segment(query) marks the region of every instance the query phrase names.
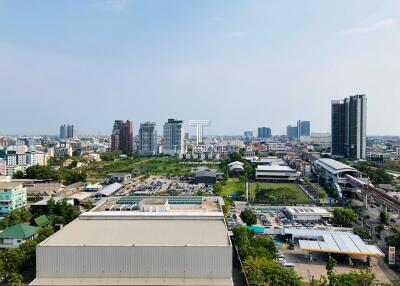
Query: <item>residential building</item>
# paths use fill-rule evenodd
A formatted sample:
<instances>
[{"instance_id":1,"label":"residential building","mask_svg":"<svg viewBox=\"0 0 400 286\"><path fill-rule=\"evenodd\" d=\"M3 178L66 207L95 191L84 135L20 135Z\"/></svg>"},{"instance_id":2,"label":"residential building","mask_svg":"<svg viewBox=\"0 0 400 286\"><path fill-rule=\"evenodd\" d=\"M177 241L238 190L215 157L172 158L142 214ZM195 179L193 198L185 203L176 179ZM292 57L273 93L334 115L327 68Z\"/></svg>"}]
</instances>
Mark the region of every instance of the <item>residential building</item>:
<instances>
[{"instance_id":1,"label":"residential building","mask_svg":"<svg viewBox=\"0 0 400 286\"><path fill-rule=\"evenodd\" d=\"M111 138L111 150L114 151L121 151L122 154L131 154L133 151L133 123L127 119L126 123L121 120L116 120L114 123Z\"/></svg>"},{"instance_id":2,"label":"residential building","mask_svg":"<svg viewBox=\"0 0 400 286\"><path fill-rule=\"evenodd\" d=\"M336 155L356 159L366 159L366 111L367 99L365 95L355 95L343 100L334 100L331 104L331 122L332 144L332 155Z\"/></svg>"},{"instance_id":3,"label":"residential building","mask_svg":"<svg viewBox=\"0 0 400 286\"><path fill-rule=\"evenodd\" d=\"M139 135L139 154L143 155L144 156L152 156L157 155L158 148L157 141L157 136L156 123L154 122L145 122L140 124Z\"/></svg>"},{"instance_id":4,"label":"residential building","mask_svg":"<svg viewBox=\"0 0 400 286\"><path fill-rule=\"evenodd\" d=\"M71 138L69 139L76 138L77 138L77 128L73 125L68 124L68 125L63 124L63 125L60 126L60 136L58 136L62 139L64 139Z\"/></svg>"},{"instance_id":5,"label":"residential building","mask_svg":"<svg viewBox=\"0 0 400 286\"><path fill-rule=\"evenodd\" d=\"M27 206L27 191L23 184L18 182L0 182L0 216L6 216L10 212L14 210L22 208Z\"/></svg>"},{"instance_id":6,"label":"residential building","mask_svg":"<svg viewBox=\"0 0 400 286\"><path fill-rule=\"evenodd\" d=\"M17 248L24 242L28 240L32 240L36 238L38 234L39 228L34 226L31 226L27 224L18 224L6 228L0 232L0 248Z\"/></svg>"},{"instance_id":7,"label":"residential building","mask_svg":"<svg viewBox=\"0 0 400 286\"><path fill-rule=\"evenodd\" d=\"M258 138L270 138L271 136L271 128L267 127L259 127L258 130Z\"/></svg>"},{"instance_id":8,"label":"residential building","mask_svg":"<svg viewBox=\"0 0 400 286\"><path fill-rule=\"evenodd\" d=\"M164 146L163 147L163 153L167 155L180 155L184 154L184 132L183 121L179 120L172 119L168 119L168 121L164 124L163 131Z\"/></svg>"},{"instance_id":9,"label":"residential building","mask_svg":"<svg viewBox=\"0 0 400 286\"><path fill-rule=\"evenodd\" d=\"M297 138L300 138L302 136L310 136L310 121L304 121L298 120L297 125L297 129L298 135L297 133Z\"/></svg>"},{"instance_id":10,"label":"residential building","mask_svg":"<svg viewBox=\"0 0 400 286\"><path fill-rule=\"evenodd\" d=\"M298 128L299 127L295 126L288 125L287 128L287 136L289 140L297 139L298 137Z\"/></svg>"}]
</instances>

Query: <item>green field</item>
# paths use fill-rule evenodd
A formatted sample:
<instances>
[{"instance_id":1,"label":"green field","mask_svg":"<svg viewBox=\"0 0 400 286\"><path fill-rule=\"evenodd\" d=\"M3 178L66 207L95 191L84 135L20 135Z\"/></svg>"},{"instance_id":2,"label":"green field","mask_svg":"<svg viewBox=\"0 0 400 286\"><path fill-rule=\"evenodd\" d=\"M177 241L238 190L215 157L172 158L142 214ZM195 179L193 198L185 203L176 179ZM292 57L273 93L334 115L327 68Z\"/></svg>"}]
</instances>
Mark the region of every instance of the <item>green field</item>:
<instances>
[{"instance_id":1,"label":"green field","mask_svg":"<svg viewBox=\"0 0 400 286\"><path fill-rule=\"evenodd\" d=\"M312 201L297 184L285 183L262 183L256 182L249 184L249 196L250 201L258 203L267 204L293 204L297 203L300 204L309 203ZM259 193L258 198L256 194L258 189L258 192L263 192L263 196Z\"/></svg>"},{"instance_id":2,"label":"green field","mask_svg":"<svg viewBox=\"0 0 400 286\"><path fill-rule=\"evenodd\" d=\"M148 158L140 157L142 158L128 159L119 159L112 161L106 161L94 163L82 169L87 172L87 181L97 181L105 178L108 173L116 173L120 172L125 173L130 173L136 176L149 176L153 175L166 176L188 176L192 174L193 167L204 166L195 162L190 162L179 160L178 158L168 157L158 157Z\"/></svg>"},{"instance_id":3,"label":"green field","mask_svg":"<svg viewBox=\"0 0 400 286\"><path fill-rule=\"evenodd\" d=\"M228 196L236 194L240 195L244 194L245 190L245 185L244 183L239 181L239 179L229 179L223 186L222 184L222 189L221 196Z\"/></svg>"}]
</instances>

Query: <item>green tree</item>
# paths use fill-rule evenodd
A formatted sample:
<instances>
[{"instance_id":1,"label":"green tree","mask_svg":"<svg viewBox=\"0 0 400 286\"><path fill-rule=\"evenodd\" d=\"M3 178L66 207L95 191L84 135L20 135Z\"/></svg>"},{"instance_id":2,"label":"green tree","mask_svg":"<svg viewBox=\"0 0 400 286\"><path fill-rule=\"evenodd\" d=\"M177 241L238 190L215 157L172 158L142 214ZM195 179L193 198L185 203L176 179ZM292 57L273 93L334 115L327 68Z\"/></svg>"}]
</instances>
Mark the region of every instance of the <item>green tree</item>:
<instances>
[{"instance_id":1,"label":"green tree","mask_svg":"<svg viewBox=\"0 0 400 286\"><path fill-rule=\"evenodd\" d=\"M257 216L249 209L245 209L247 210L243 210L240 214L240 217L244 223L248 226L249 226L253 225L257 223Z\"/></svg>"},{"instance_id":2,"label":"green tree","mask_svg":"<svg viewBox=\"0 0 400 286\"><path fill-rule=\"evenodd\" d=\"M18 170L19 171L14 172L12 177L14 178L12 179L23 179L24 177L24 173L22 171Z\"/></svg>"},{"instance_id":3,"label":"green tree","mask_svg":"<svg viewBox=\"0 0 400 286\"><path fill-rule=\"evenodd\" d=\"M353 228L353 233L360 236L363 239L369 239L371 238L369 230L367 228L359 226Z\"/></svg>"},{"instance_id":4,"label":"green tree","mask_svg":"<svg viewBox=\"0 0 400 286\"><path fill-rule=\"evenodd\" d=\"M222 184L220 183L216 183L213 185L213 189L214 195L218 195L217 196L221 195L222 191Z\"/></svg>"},{"instance_id":5,"label":"green tree","mask_svg":"<svg viewBox=\"0 0 400 286\"><path fill-rule=\"evenodd\" d=\"M285 268L281 265L275 261L266 258L260 257L255 258L251 257L243 261L243 271L246 276L248 280L250 285L277 286L298 286L302 285L302 280L300 276L294 271L290 269Z\"/></svg>"},{"instance_id":6,"label":"green tree","mask_svg":"<svg viewBox=\"0 0 400 286\"><path fill-rule=\"evenodd\" d=\"M328 275L328 276L332 274L335 267L336 267L337 263L337 262L334 258L330 257L329 258L326 264L326 268Z\"/></svg>"},{"instance_id":7,"label":"green tree","mask_svg":"<svg viewBox=\"0 0 400 286\"><path fill-rule=\"evenodd\" d=\"M39 179L44 180L42 179L53 180L58 180L58 176L57 172L53 170L50 166L44 166L34 165L36 166L31 166L26 169L26 178L33 179Z\"/></svg>"},{"instance_id":8,"label":"green tree","mask_svg":"<svg viewBox=\"0 0 400 286\"><path fill-rule=\"evenodd\" d=\"M382 211L381 213L380 211L380 222L384 224L388 224L388 214L386 212Z\"/></svg>"},{"instance_id":9,"label":"green tree","mask_svg":"<svg viewBox=\"0 0 400 286\"><path fill-rule=\"evenodd\" d=\"M352 209L339 208L335 208L333 212L334 220L339 224L346 227L351 227L353 223L357 220L358 216Z\"/></svg>"},{"instance_id":10,"label":"green tree","mask_svg":"<svg viewBox=\"0 0 400 286\"><path fill-rule=\"evenodd\" d=\"M4 228L18 224L25 223L29 223L32 217L32 215L26 208L22 208L10 212L7 216L2 219L0 223L0 229L4 229Z\"/></svg>"}]
</instances>

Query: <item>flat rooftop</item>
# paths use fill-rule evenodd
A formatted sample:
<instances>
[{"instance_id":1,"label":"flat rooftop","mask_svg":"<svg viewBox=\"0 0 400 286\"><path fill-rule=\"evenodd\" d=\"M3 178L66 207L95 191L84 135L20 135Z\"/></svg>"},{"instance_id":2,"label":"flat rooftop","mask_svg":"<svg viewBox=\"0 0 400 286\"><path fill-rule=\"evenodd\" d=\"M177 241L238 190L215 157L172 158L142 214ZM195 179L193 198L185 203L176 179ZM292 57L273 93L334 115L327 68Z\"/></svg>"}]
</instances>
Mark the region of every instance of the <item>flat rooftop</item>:
<instances>
[{"instance_id":1,"label":"flat rooftop","mask_svg":"<svg viewBox=\"0 0 400 286\"><path fill-rule=\"evenodd\" d=\"M4 190L17 188L19 186L23 184L20 182L0 182L0 190Z\"/></svg>"},{"instance_id":2,"label":"flat rooftop","mask_svg":"<svg viewBox=\"0 0 400 286\"><path fill-rule=\"evenodd\" d=\"M327 209L319 207L302 207L292 206L288 206L284 208L291 214L296 215L322 215L331 216L331 214Z\"/></svg>"},{"instance_id":3,"label":"flat rooftop","mask_svg":"<svg viewBox=\"0 0 400 286\"><path fill-rule=\"evenodd\" d=\"M152 219L109 219L102 217L94 219L85 219L81 216L41 243L40 246L148 246L229 246L228 232L223 219L189 219L180 219L176 220L167 218L161 219L154 218Z\"/></svg>"},{"instance_id":4,"label":"flat rooftop","mask_svg":"<svg viewBox=\"0 0 400 286\"><path fill-rule=\"evenodd\" d=\"M258 171L278 171L291 172L295 172L297 171L293 169L288 166L278 165L258 165L256 169Z\"/></svg>"}]
</instances>

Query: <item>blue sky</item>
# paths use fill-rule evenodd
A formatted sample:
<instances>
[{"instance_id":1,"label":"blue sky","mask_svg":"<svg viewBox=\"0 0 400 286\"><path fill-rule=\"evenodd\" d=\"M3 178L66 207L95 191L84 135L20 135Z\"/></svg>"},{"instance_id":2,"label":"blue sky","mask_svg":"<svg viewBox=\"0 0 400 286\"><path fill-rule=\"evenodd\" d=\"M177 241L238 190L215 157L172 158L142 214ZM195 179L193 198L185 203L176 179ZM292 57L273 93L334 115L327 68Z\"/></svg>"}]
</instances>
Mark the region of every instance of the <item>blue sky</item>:
<instances>
[{"instance_id":1,"label":"blue sky","mask_svg":"<svg viewBox=\"0 0 400 286\"><path fill-rule=\"evenodd\" d=\"M255 130L259 126L270 126L274 134L283 134L287 125L295 123L297 119L311 120L312 132L330 131L330 101L359 93L368 95L368 134L381 135L400 135L400 120L398 115L400 104L400 1L371 0L344 1L154 1L105 0L101 1L0 1L0 105L1 109L0 134L57 134L60 123L75 123L83 134L110 134L114 119L129 119L135 122L135 133L141 121L156 121L160 126L168 118L189 119L210 119L213 126L207 129L207 134L241 134L245 130ZM187 127L189 132L194 133L194 129Z\"/></svg>"}]
</instances>

